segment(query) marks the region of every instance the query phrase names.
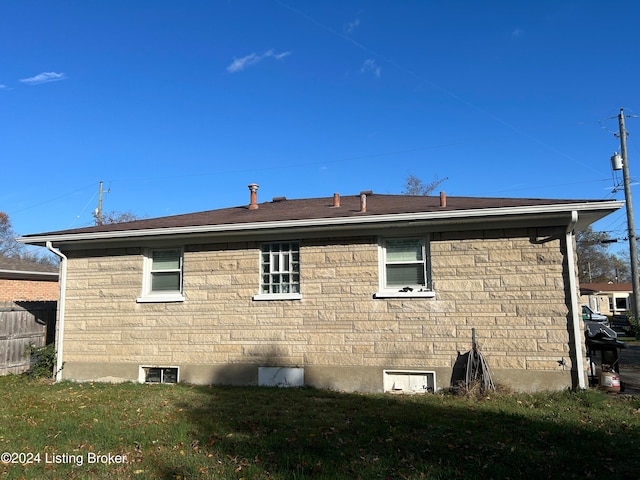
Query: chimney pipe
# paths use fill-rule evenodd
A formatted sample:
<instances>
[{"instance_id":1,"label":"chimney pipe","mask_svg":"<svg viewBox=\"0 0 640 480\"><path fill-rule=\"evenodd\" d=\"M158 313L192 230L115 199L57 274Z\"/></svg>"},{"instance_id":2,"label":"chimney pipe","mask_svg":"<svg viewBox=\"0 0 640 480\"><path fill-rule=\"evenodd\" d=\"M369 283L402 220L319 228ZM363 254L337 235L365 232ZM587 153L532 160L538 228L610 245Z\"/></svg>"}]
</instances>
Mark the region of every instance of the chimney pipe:
<instances>
[{"instance_id":1,"label":"chimney pipe","mask_svg":"<svg viewBox=\"0 0 640 480\"><path fill-rule=\"evenodd\" d=\"M447 205L447 203L446 192L442 191L440 193L440 207L446 207Z\"/></svg>"},{"instance_id":2,"label":"chimney pipe","mask_svg":"<svg viewBox=\"0 0 640 480\"><path fill-rule=\"evenodd\" d=\"M367 196L365 193L361 193L360 198L360 213L364 213L366 212L367 204L366 206L367 200Z\"/></svg>"},{"instance_id":3,"label":"chimney pipe","mask_svg":"<svg viewBox=\"0 0 640 480\"><path fill-rule=\"evenodd\" d=\"M250 191L250 203L248 207L250 210L254 210L259 208L257 202L257 192L259 185L254 183L250 184L248 187Z\"/></svg>"},{"instance_id":4,"label":"chimney pipe","mask_svg":"<svg viewBox=\"0 0 640 480\"><path fill-rule=\"evenodd\" d=\"M339 193L334 193L333 198L333 207L335 208L340 207L340 197Z\"/></svg>"}]
</instances>

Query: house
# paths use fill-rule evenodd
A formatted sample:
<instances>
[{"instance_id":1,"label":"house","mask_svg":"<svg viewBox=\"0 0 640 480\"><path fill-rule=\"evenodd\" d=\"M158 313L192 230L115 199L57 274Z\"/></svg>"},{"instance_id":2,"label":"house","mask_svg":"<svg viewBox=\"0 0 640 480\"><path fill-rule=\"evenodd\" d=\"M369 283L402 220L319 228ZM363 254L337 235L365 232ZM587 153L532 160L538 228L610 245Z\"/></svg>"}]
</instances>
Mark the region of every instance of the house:
<instances>
[{"instance_id":1,"label":"house","mask_svg":"<svg viewBox=\"0 0 640 480\"><path fill-rule=\"evenodd\" d=\"M0 256L0 302L29 301L57 301L59 293L58 278L58 267L21 259Z\"/></svg>"},{"instance_id":2,"label":"house","mask_svg":"<svg viewBox=\"0 0 640 480\"><path fill-rule=\"evenodd\" d=\"M18 374L29 369L29 359L25 355L25 348L31 344L39 347L54 342L57 301L59 295L58 276L58 267L20 259L0 256L0 375L11 373Z\"/></svg>"},{"instance_id":3,"label":"house","mask_svg":"<svg viewBox=\"0 0 640 480\"><path fill-rule=\"evenodd\" d=\"M631 303L633 292L632 283L584 283L580 284L580 288L581 302L589 306L592 310L609 316L616 315L625 314L631 310Z\"/></svg>"},{"instance_id":4,"label":"house","mask_svg":"<svg viewBox=\"0 0 640 480\"><path fill-rule=\"evenodd\" d=\"M259 204L256 184L251 184L248 205L203 212L23 236L21 243L45 246L61 257L62 294L59 308L58 359L65 364L57 378L81 381L136 381L242 385L305 385L349 391L429 391L449 387L462 354L471 349L472 331L496 381L524 391L586 386L586 370L583 328L578 301L574 232L618 209L622 202L508 198L432 197L375 194L369 191L356 195L298 199L275 198Z\"/></svg>"}]
</instances>

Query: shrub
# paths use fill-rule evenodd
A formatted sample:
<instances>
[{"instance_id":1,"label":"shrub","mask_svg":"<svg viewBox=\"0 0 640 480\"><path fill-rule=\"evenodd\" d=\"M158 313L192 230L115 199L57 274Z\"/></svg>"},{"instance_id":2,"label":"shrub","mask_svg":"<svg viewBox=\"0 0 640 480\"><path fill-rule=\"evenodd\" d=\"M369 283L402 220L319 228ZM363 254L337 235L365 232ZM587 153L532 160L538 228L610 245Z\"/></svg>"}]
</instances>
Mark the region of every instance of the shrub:
<instances>
[{"instance_id":1,"label":"shrub","mask_svg":"<svg viewBox=\"0 0 640 480\"><path fill-rule=\"evenodd\" d=\"M25 355L30 355L30 367L27 373L31 378L52 378L54 374L56 362L56 352L54 343L51 343L43 347L37 347L31 343L25 350Z\"/></svg>"}]
</instances>

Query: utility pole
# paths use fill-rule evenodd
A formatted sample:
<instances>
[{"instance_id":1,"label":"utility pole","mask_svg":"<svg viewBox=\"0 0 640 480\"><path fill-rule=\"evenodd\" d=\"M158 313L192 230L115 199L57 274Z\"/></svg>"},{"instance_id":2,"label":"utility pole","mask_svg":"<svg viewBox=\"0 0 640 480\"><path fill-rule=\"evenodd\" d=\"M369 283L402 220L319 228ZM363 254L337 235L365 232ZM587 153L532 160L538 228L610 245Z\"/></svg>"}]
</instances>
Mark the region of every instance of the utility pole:
<instances>
[{"instance_id":1,"label":"utility pole","mask_svg":"<svg viewBox=\"0 0 640 480\"><path fill-rule=\"evenodd\" d=\"M633 211L629 169L626 142L627 133L625 127L624 118L624 111L621 107L618 117L620 145L622 160L622 165L624 189L626 206L628 235L631 265L632 287L633 291L632 312L637 323L640 310L640 289L639 283L637 243L636 239L635 226Z\"/></svg>"},{"instance_id":2,"label":"utility pole","mask_svg":"<svg viewBox=\"0 0 640 480\"><path fill-rule=\"evenodd\" d=\"M99 186L99 193L98 206L96 210L96 224L98 225L102 225L103 223L103 183L104 182L100 181Z\"/></svg>"}]
</instances>

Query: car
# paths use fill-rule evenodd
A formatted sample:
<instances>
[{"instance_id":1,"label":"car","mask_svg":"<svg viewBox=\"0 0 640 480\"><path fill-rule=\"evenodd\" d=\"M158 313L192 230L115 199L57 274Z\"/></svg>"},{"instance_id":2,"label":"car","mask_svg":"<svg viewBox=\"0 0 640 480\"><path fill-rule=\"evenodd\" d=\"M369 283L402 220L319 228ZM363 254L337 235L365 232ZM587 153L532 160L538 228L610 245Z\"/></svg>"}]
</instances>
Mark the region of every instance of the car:
<instances>
[{"instance_id":1,"label":"car","mask_svg":"<svg viewBox=\"0 0 640 480\"><path fill-rule=\"evenodd\" d=\"M632 322L629 315L621 314L613 315L613 316L610 322L610 326L613 330L626 336L635 336L637 332L637 328Z\"/></svg>"},{"instance_id":2,"label":"car","mask_svg":"<svg viewBox=\"0 0 640 480\"><path fill-rule=\"evenodd\" d=\"M597 312L594 312L590 307L586 305L582 305L582 319L585 321L591 321L595 322L600 323L606 326L609 326L609 321L608 317Z\"/></svg>"}]
</instances>

